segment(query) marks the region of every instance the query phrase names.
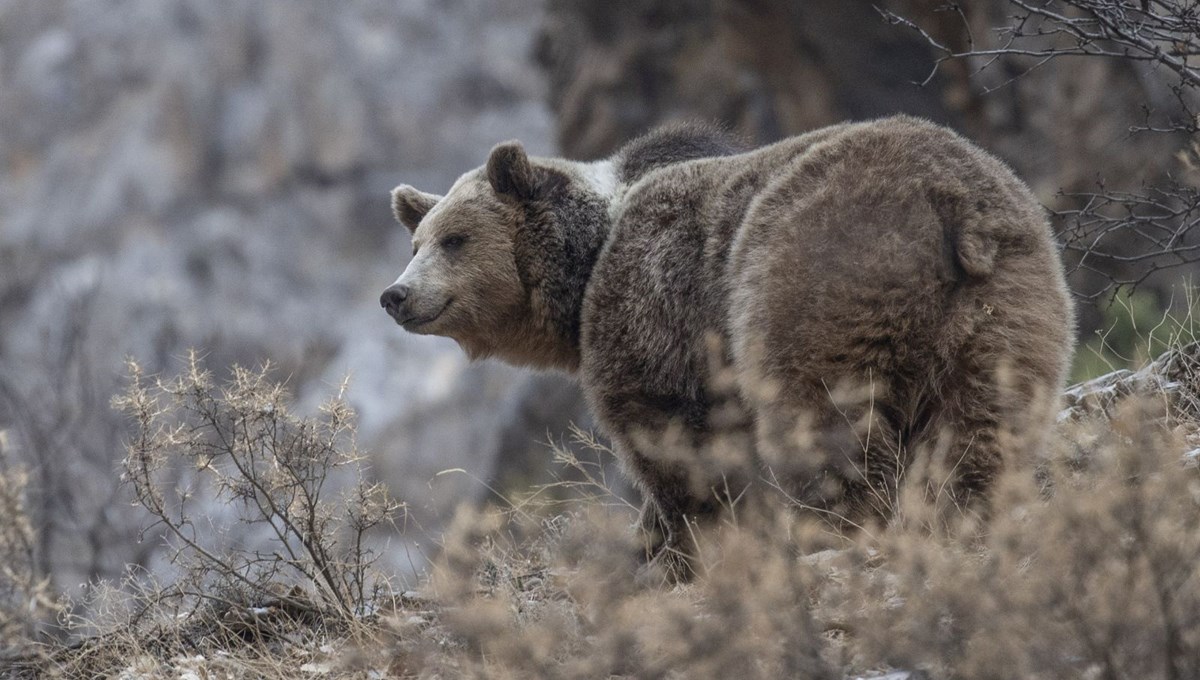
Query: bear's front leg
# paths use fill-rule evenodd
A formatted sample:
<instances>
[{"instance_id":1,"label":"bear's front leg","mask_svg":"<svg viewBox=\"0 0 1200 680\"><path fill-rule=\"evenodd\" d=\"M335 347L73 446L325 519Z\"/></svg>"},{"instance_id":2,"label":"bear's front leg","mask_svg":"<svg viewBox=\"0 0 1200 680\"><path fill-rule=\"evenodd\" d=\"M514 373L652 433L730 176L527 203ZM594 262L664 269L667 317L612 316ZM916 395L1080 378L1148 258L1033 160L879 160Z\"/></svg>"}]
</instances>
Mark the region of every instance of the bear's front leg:
<instances>
[{"instance_id":1,"label":"bear's front leg","mask_svg":"<svg viewBox=\"0 0 1200 680\"><path fill-rule=\"evenodd\" d=\"M631 463L630 467L644 498L638 525L643 545L643 554L648 564L661 564L673 580L686 581L697 575L695 533L696 528L714 522L720 509L715 489L696 489L697 484L684 465L657 462L637 453L627 456Z\"/></svg>"}]
</instances>

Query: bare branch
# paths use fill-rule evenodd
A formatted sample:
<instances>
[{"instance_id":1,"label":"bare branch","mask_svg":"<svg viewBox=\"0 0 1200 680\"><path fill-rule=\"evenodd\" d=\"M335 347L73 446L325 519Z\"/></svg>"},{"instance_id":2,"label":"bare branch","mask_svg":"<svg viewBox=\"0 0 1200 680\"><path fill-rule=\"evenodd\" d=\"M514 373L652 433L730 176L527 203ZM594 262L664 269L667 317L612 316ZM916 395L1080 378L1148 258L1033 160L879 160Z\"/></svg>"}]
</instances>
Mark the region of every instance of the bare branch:
<instances>
[{"instance_id":1,"label":"bare branch","mask_svg":"<svg viewBox=\"0 0 1200 680\"><path fill-rule=\"evenodd\" d=\"M1012 11L1005 24L994 29L987 44L980 44L971 32L966 13L958 3L950 3L941 9L958 14L967 37L965 42L934 37L914 21L880 9L885 20L919 33L936 54L933 69L922 84L928 83L947 62L960 61L975 65L971 75L977 75L1003 62L1012 72L1001 82L981 87L984 95L1009 85L1050 62L1065 57L1096 58L1153 64L1166 70L1172 78L1173 111L1155 110L1145 104L1145 123L1130 127L1130 133L1144 132L1196 136L1200 130L1200 6L1193 0L1156 0L1138 3L1121 0L1006 0ZM1070 272L1091 272L1088 281L1101 281L1081 295L1095 299L1122 287L1134 287L1162 271L1200 262L1200 240L1195 233L1200 222L1200 190L1197 181L1167 176L1164 180L1144 180L1141 190L1112 191L1099 180L1095 192L1059 191L1060 208L1052 212L1060 229ZM1196 142L1180 156L1185 166L1195 166Z\"/></svg>"}]
</instances>

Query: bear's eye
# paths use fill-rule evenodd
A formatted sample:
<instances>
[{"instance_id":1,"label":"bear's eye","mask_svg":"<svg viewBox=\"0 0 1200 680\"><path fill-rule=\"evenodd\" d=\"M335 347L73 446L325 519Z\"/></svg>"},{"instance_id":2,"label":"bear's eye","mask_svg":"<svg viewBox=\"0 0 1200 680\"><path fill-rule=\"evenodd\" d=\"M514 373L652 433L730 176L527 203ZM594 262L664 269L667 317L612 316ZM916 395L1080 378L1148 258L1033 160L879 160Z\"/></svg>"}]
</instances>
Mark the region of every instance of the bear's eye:
<instances>
[{"instance_id":1,"label":"bear's eye","mask_svg":"<svg viewBox=\"0 0 1200 680\"><path fill-rule=\"evenodd\" d=\"M464 244L466 240L466 237L462 235L451 235L441 239L440 243L441 247L449 251L454 251L460 249Z\"/></svg>"}]
</instances>

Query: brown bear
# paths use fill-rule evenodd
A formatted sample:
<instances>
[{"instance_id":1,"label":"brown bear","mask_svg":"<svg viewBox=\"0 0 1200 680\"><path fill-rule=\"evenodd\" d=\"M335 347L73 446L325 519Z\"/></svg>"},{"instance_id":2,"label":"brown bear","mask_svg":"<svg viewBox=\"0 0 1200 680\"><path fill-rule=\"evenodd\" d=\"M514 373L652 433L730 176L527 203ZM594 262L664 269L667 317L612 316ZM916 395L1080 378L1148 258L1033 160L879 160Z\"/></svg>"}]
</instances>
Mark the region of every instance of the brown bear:
<instances>
[{"instance_id":1,"label":"brown bear","mask_svg":"<svg viewBox=\"0 0 1200 680\"><path fill-rule=\"evenodd\" d=\"M514 364L576 372L594 413L647 501L642 525L660 534L659 548L686 549L687 521L711 519L750 488L773 486L799 505L853 524L892 511L899 479L923 450L943 461L948 475L939 489L964 506L981 497L1006 460L1036 448L1050 424L1072 349L1073 310L1050 227L1036 198L1004 164L946 128L910 116L832 126L747 152L720 132L701 126L668 127L633 141L611 158L594 164L528 156L516 141L495 146L484 166L460 177L443 198L402 185L392 192L395 216L413 232L413 258L380 303L407 331L453 337L472 358L493 356Z\"/></svg>"}]
</instances>

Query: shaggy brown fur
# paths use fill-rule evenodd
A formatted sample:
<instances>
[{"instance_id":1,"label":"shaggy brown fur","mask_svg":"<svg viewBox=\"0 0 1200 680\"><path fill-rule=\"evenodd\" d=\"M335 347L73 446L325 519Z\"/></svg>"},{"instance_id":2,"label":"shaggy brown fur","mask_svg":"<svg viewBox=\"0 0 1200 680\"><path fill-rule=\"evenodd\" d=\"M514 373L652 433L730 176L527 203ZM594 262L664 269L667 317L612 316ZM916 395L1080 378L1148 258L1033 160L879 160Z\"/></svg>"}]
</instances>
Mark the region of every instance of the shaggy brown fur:
<instances>
[{"instance_id":1,"label":"shaggy brown fur","mask_svg":"<svg viewBox=\"0 0 1200 680\"><path fill-rule=\"evenodd\" d=\"M644 527L659 530L665 546L686 548L686 521L713 517L747 487L775 485L801 504L854 523L892 511L898 479L921 450L944 462L951 475L940 489L963 505L983 492L1002 466L1004 451L1030 450L1041 442L1071 354L1073 312L1050 229L1032 193L1003 164L947 129L908 116L834 126L736 156L729 141L704 128L676 128L634 142L610 161L586 166L555 159L530 159L513 142L496 148L487 166L464 176L440 202L405 187L396 191L397 217L414 229L421 251L458 230L470 235L458 252L415 259L397 283L407 297L388 309L407 329L456 337L473 356L495 355L515 363L577 371L591 405L647 499ZM410 319L446 304L446 313L426 327Z\"/></svg>"}]
</instances>

